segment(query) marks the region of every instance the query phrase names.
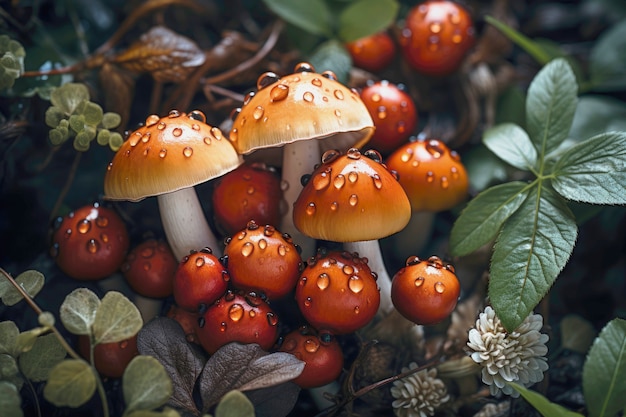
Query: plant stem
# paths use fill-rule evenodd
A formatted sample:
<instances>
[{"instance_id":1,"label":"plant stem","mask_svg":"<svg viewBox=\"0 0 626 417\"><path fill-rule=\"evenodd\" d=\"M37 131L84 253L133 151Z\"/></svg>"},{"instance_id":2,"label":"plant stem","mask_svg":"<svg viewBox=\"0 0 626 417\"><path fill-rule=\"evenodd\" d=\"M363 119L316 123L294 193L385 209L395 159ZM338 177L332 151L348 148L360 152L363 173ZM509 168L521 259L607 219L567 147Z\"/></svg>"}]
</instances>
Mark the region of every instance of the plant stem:
<instances>
[{"instance_id":1,"label":"plant stem","mask_svg":"<svg viewBox=\"0 0 626 417\"><path fill-rule=\"evenodd\" d=\"M76 152L75 156L69 171L68 176L64 185L54 205L49 218L50 221L55 218L60 207L72 184L78 168L83 152Z\"/></svg>"}]
</instances>

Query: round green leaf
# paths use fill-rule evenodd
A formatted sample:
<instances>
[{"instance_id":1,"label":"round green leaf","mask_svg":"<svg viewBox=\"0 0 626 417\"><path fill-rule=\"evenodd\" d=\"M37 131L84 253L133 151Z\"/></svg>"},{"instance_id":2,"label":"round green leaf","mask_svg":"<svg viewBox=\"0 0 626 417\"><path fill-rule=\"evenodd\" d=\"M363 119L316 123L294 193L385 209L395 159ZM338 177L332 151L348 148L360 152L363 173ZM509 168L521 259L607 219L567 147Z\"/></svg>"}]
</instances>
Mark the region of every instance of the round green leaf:
<instances>
[{"instance_id":1,"label":"round green leaf","mask_svg":"<svg viewBox=\"0 0 626 417\"><path fill-rule=\"evenodd\" d=\"M57 406L67 406L76 408L86 403L93 395L96 389L96 377L92 368L85 360L68 359L61 362L52 368L47 382L44 389L44 396L48 401Z\"/></svg>"},{"instance_id":2,"label":"round green leaf","mask_svg":"<svg viewBox=\"0 0 626 417\"><path fill-rule=\"evenodd\" d=\"M16 359L8 354L0 354L0 379L4 379L3 380L11 378L18 374L19 371Z\"/></svg>"},{"instance_id":3,"label":"round green leaf","mask_svg":"<svg viewBox=\"0 0 626 417\"><path fill-rule=\"evenodd\" d=\"M246 396L241 392L237 390L232 390L225 394L217 405L215 413L215 417L254 417L255 413L254 406Z\"/></svg>"},{"instance_id":4,"label":"round green leaf","mask_svg":"<svg viewBox=\"0 0 626 417\"><path fill-rule=\"evenodd\" d=\"M72 130L77 133L82 132L85 128L85 119L83 115L75 114L74 114L69 117L69 125Z\"/></svg>"},{"instance_id":5,"label":"round green leaf","mask_svg":"<svg viewBox=\"0 0 626 417\"><path fill-rule=\"evenodd\" d=\"M115 151L119 150L119 149L123 143L123 137L117 132L113 132L110 137L109 140L109 145L112 150Z\"/></svg>"},{"instance_id":6,"label":"round green leaf","mask_svg":"<svg viewBox=\"0 0 626 417\"><path fill-rule=\"evenodd\" d=\"M327 70L333 71L337 77L339 82L343 83L347 82L352 64L351 57L342 43L336 40L330 40L320 45L310 57L310 62L315 68L320 73Z\"/></svg>"},{"instance_id":7,"label":"round green leaf","mask_svg":"<svg viewBox=\"0 0 626 417\"><path fill-rule=\"evenodd\" d=\"M126 297L120 293L115 291L111 291L106 294L97 310L95 320L93 324L93 333L95 338L96 344L104 343L119 342L134 336L141 328L143 324L142 318L140 313L136 306Z\"/></svg>"},{"instance_id":8,"label":"round green leaf","mask_svg":"<svg viewBox=\"0 0 626 417\"><path fill-rule=\"evenodd\" d=\"M105 129L101 129L98 133L96 139L98 144L102 146L108 145L111 134L110 130Z\"/></svg>"},{"instance_id":9,"label":"round green leaf","mask_svg":"<svg viewBox=\"0 0 626 417\"><path fill-rule=\"evenodd\" d=\"M40 272L33 270L28 270L18 275L15 280L32 299L43 287L44 283L44 276ZM8 280L3 278L4 279L0 279L0 295L4 304L8 306L13 306L23 299L21 294Z\"/></svg>"},{"instance_id":10,"label":"round green leaf","mask_svg":"<svg viewBox=\"0 0 626 417\"><path fill-rule=\"evenodd\" d=\"M17 387L13 384L7 381L0 381L0 410L2 410L4 416L9 417L23 417L23 412L21 408L21 398L18 391Z\"/></svg>"},{"instance_id":11,"label":"round green leaf","mask_svg":"<svg viewBox=\"0 0 626 417\"><path fill-rule=\"evenodd\" d=\"M20 368L25 377L36 382L47 380L51 369L66 357L66 351L58 340L55 334L50 333L37 338L35 343L30 351L22 353L19 358L19 362Z\"/></svg>"},{"instance_id":12,"label":"round green leaf","mask_svg":"<svg viewBox=\"0 0 626 417\"><path fill-rule=\"evenodd\" d=\"M87 88L84 84L76 83L66 83L52 91L50 98L52 105L57 107L67 115L73 114L82 101L89 101L90 96Z\"/></svg>"},{"instance_id":13,"label":"round green leaf","mask_svg":"<svg viewBox=\"0 0 626 417\"><path fill-rule=\"evenodd\" d=\"M132 359L126 369L123 376L123 387L124 397L127 407L127 411L138 410L151 410L161 406L169 400L173 392L172 382L163 365L156 359L150 356L140 355Z\"/></svg>"},{"instance_id":14,"label":"round green leaf","mask_svg":"<svg viewBox=\"0 0 626 417\"><path fill-rule=\"evenodd\" d=\"M45 121L46 125L52 128L56 128L59 124L61 120L65 120L66 115L58 107L52 106L46 110L45 115Z\"/></svg>"},{"instance_id":15,"label":"round green leaf","mask_svg":"<svg viewBox=\"0 0 626 417\"><path fill-rule=\"evenodd\" d=\"M82 114L84 118L85 123L92 126L96 126L102 122L103 116L103 110L101 106L96 103L90 102L86 102L82 110Z\"/></svg>"},{"instance_id":16,"label":"round green leaf","mask_svg":"<svg viewBox=\"0 0 626 417\"><path fill-rule=\"evenodd\" d=\"M63 324L68 331L74 334L81 335L87 335L91 334L91 328L95 320L97 311L101 303L97 295L89 289L83 288L78 288L67 295L60 308L60 317Z\"/></svg>"},{"instance_id":17,"label":"round green leaf","mask_svg":"<svg viewBox=\"0 0 626 417\"><path fill-rule=\"evenodd\" d=\"M103 114L102 120L102 124L103 128L108 129L113 129L119 126L121 122L121 117L119 114L112 112L108 112Z\"/></svg>"},{"instance_id":18,"label":"round green leaf","mask_svg":"<svg viewBox=\"0 0 626 417\"><path fill-rule=\"evenodd\" d=\"M23 332L18 335L16 339L16 351L20 353L27 352L32 349L32 348L40 335L49 330L42 327L38 327L33 329Z\"/></svg>"},{"instance_id":19,"label":"round green leaf","mask_svg":"<svg viewBox=\"0 0 626 417\"><path fill-rule=\"evenodd\" d=\"M384 30L394 23L399 7L398 1L392 0L360 0L353 2L340 13L339 18L339 37L342 41L347 42L353 41Z\"/></svg>"},{"instance_id":20,"label":"round green leaf","mask_svg":"<svg viewBox=\"0 0 626 417\"><path fill-rule=\"evenodd\" d=\"M4 321L0 323L0 333L3 337L0 337L0 354L6 353L12 356L17 356L16 345L16 339L19 334L19 330L16 325L13 321Z\"/></svg>"},{"instance_id":21,"label":"round green leaf","mask_svg":"<svg viewBox=\"0 0 626 417\"><path fill-rule=\"evenodd\" d=\"M80 152L85 152L89 150L90 142L88 135L83 130L83 132L78 133L73 142L74 149Z\"/></svg>"}]
</instances>

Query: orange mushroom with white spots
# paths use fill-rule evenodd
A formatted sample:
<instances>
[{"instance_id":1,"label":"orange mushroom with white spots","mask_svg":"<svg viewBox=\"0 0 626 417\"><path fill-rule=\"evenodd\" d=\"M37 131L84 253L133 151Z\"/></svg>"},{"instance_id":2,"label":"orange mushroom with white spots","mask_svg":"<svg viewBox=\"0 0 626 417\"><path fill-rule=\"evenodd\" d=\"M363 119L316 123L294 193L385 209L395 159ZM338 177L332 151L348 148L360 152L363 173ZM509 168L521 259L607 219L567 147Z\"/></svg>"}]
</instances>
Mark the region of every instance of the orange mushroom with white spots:
<instances>
[{"instance_id":1,"label":"orange mushroom with white spots","mask_svg":"<svg viewBox=\"0 0 626 417\"><path fill-rule=\"evenodd\" d=\"M294 224L304 234L311 237L344 243L344 249L350 252L355 252L368 259L371 270L377 274L381 295L379 311L386 313L392 309L390 294L391 281L384 264L378 240L393 234L405 227L411 215L410 203L402 187L395 176L381 162L382 157L377 151L369 150L362 154L357 148L351 148L344 155L336 151L328 151L323 154L321 165L313 172L294 205Z\"/></svg>"},{"instance_id":2,"label":"orange mushroom with white spots","mask_svg":"<svg viewBox=\"0 0 626 417\"><path fill-rule=\"evenodd\" d=\"M469 183L467 171L461 161L459 154L438 139L418 139L410 142L400 147L388 157L386 162L388 167L398 173L400 182L410 200L413 212L409 224L391 239L394 245L394 254L400 259L405 259L421 250L426 240L430 237L435 213L450 209L465 200L468 194Z\"/></svg>"},{"instance_id":3,"label":"orange mushroom with white spots","mask_svg":"<svg viewBox=\"0 0 626 417\"><path fill-rule=\"evenodd\" d=\"M217 253L221 252L221 247L209 226L195 191L194 186L222 175L238 167L243 161L219 128L208 125L204 114L196 110L187 114L173 110L165 118L153 114L146 119L145 125L132 132L113 158L106 171L104 183L105 198L112 200L122 200L139 201L150 196L157 196L162 223L169 244L178 260L190 252L207 246Z\"/></svg>"},{"instance_id":4,"label":"orange mushroom with white spots","mask_svg":"<svg viewBox=\"0 0 626 417\"><path fill-rule=\"evenodd\" d=\"M289 233L302 248L305 257L314 254L314 243L301 235L292 223L292 206L301 190L300 177L311 172L320 158L322 141L331 144L325 147L343 149L363 146L374 132L374 124L368 111L357 92L338 82L334 73L327 71L320 74L307 62L296 65L294 73L282 77L270 72L262 74L257 81L257 91L247 95L241 108L236 110L230 137L231 142L240 154L248 154L258 149L283 146L282 180L286 187L282 195L287 203L287 210L279 227L284 232Z\"/></svg>"}]
</instances>

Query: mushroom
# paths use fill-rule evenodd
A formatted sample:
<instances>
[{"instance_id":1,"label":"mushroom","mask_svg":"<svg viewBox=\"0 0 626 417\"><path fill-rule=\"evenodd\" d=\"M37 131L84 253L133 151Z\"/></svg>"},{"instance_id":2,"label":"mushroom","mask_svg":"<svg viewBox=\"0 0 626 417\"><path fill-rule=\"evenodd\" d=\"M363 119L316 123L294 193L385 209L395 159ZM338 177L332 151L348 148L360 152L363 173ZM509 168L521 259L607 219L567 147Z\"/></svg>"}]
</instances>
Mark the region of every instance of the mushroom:
<instances>
[{"instance_id":1,"label":"mushroom","mask_svg":"<svg viewBox=\"0 0 626 417\"><path fill-rule=\"evenodd\" d=\"M290 235L302 248L303 257L313 255L316 242L305 239L292 224L293 203L301 191L300 178L304 175L310 173L320 158L320 138L330 144L328 148L346 149L352 146L359 147L365 144L374 132L374 126L370 115L357 93L338 82L334 73L327 71L321 74L314 72L314 68L308 63L299 63L293 73L282 78L270 72L261 75L257 82L258 91L248 94L241 109L237 109L229 139L240 154L247 154L261 148L283 146L282 180L287 208L279 228Z\"/></svg>"},{"instance_id":2,"label":"mushroom","mask_svg":"<svg viewBox=\"0 0 626 417\"><path fill-rule=\"evenodd\" d=\"M388 167L398 173L400 182L410 200L413 213L408 225L401 231L391 238L394 255L401 259L406 259L410 256L420 252L427 240L431 236L434 217L436 212L450 209L464 200L467 196L469 184L467 172L457 152L451 150L442 142L436 139L419 139L410 142L400 147L388 157L386 162Z\"/></svg>"},{"instance_id":3,"label":"mushroom","mask_svg":"<svg viewBox=\"0 0 626 417\"><path fill-rule=\"evenodd\" d=\"M130 134L127 141L122 145L107 168L104 181L105 199L139 201L150 196L157 196L162 223L170 246L178 260L190 252L207 246L218 254L222 249L208 224L193 186L220 176L238 167L243 161L219 129L206 124L206 116L201 112L196 110L187 114L172 109L168 116L162 118L156 115L147 116L145 125Z\"/></svg>"},{"instance_id":4,"label":"mushroom","mask_svg":"<svg viewBox=\"0 0 626 417\"><path fill-rule=\"evenodd\" d=\"M379 312L386 313L392 310L390 295L391 281L385 267L377 239L389 236L399 231L408 223L411 212L409 200L397 179L381 162L382 157L377 151L369 150L362 154L357 148L351 148L343 155L336 151L326 151L322 157L322 163L313 173L294 204L293 220L296 227L304 234L313 238L344 242L344 249L350 252L357 252L360 256L368 259L370 269L377 274L381 295Z\"/></svg>"},{"instance_id":5,"label":"mushroom","mask_svg":"<svg viewBox=\"0 0 626 417\"><path fill-rule=\"evenodd\" d=\"M166 242L152 238L148 238L132 249L121 266L121 270L129 285L134 291L143 296L153 298L165 298L172 294L174 276L178 266L178 262Z\"/></svg>"}]
</instances>

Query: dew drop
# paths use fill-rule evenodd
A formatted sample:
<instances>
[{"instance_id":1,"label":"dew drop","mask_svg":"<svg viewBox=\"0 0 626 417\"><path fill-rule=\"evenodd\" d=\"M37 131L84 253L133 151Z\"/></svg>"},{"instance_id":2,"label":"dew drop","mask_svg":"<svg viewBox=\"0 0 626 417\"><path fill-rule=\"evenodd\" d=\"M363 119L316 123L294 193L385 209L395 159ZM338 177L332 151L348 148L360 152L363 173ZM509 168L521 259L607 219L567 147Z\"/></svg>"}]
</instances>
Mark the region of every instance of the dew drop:
<instances>
[{"instance_id":1,"label":"dew drop","mask_svg":"<svg viewBox=\"0 0 626 417\"><path fill-rule=\"evenodd\" d=\"M200 126L199 125L194 123L194 124L191 125L192 130L197 131L201 130L200 129Z\"/></svg>"},{"instance_id":2,"label":"dew drop","mask_svg":"<svg viewBox=\"0 0 626 417\"><path fill-rule=\"evenodd\" d=\"M148 116L145 121L146 128L154 125L160 120L160 117L157 115L153 114L153 115Z\"/></svg>"},{"instance_id":3,"label":"dew drop","mask_svg":"<svg viewBox=\"0 0 626 417\"><path fill-rule=\"evenodd\" d=\"M308 91L303 94L303 100L307 102L313 102L314 98L314 95L310 92Z\"/></svg>"},{"instance_id":4,"label":"dew drop","mask_svg":"<svg viewBox=\"0 0 626 417\"><path fill-rule=\"evenodd\" d=\"M439 37L434 35L433 35L428 38L428 43L429 43L428 47L430 51L437 51L439 48Z\"/></svg>"},{"instance_id":5,"label":"dew drop","mask_svg":"<svg viewBox=\"0 0 626 417\"><path fill-rule=\"evenodd\" d=\"M313 85L317 87L321 87L322 86L322 82L319 78L315 77L317 78L313 78L311 82Z\"/></svg>"},{"instance_id":6,"label":"dew drop","mask_svg":"<svg viewBox=\"0 0 626 417\"><path fill-rule=\"evenodd\" d=\"M323 273L318 276L318 277L316 282L319 289L322 290L326 289L329 285L330 283L330 279L328 275L329 274Z\"/></svg>"},{"instance_id":7,"label":"dew drop","mask_svg":"<svg viewBox=\"0 0 626 417\"><path fill-rule=\"evenodd\" d=\"M227 329L227 323L225 322L221 322L219 328L221 332L225 332Z\"/></svg>"},{"instance_id":8,"label":"dew drop","mask_svg":"<svg viewBox=\"0 0 626 417\"><path fill-rule=\"evenodd\" d=\"M338 208L338 203L337 201L333 201L330 206L331 211L336 211Z\"/></svg>"},{"instance_id":9,"label":"dew drop","mask_svg":"<svg viewBox=\"0 0 626 417\"><path fill-rule=\"evenodd\" d=\"M348 286L351 291L355 293L359 293L363 290L364 286L364 284L363 280L359 277L355 275L354 275L352 276L351 276L348 282Z\"/></svg>"},{"instance_id":10,"label":"dew drop","mask_svg":"<svg viewBox=\"0 0 626 417\"><path fill-rule=\"evenodd\" d=\"M316 210L316 206L315 203L311 202L307 205L307 206L305 211L307 215L311 216L315 214Z\"/></svg>"},{"instance_id":11,"label":"dew drop","mask_svg":"<svg viewBox=\"0 0 626 417\"><path fill-rule=\"evenodd\" d=\"M461 17L459 13L450 13L449 18L450 22L456 25L460 23L461 21Z\"/></svg>"},{"instance_id":12,"label":"dew drop","mask_svg":"<svg viewBox=\"0 0 626 417\"><path fill-rule=\"evenodd\" d=\"M242 231L238 234L237 239L239 240L243 240L247 235L246 231Z\"/></svg>"},{"instance_id":13,"label":"dew drop","mask_svg":"<svg viewBox=\"0 0 626 417\"><path fill-rule=\"evenodd\" d=\"M275 86L270 90L270 98L271 102L276 102L281 101L287 98L289 93L289 87L283 84L279 84Z\"/></svg>"},{"instance_id":14,"label":"dew drop","mask_svg":"<svg viewBox=\"0 0 626 417\"><path fill-rule=\"evenodd\" d=\"M307 62L299 62L294 68L294 73L305 72L315 72L315 69L313 65Z\"/></svg>"},{"instance_id":15,"label":"dew drop","mask_svg":"<svg viewBox=\"0 0 626 417\"><path fill-rule=\"evenodd\" d=\"M437 293L442 294L445 290L445 285L441 282L437 282L434 284L434 288Z\"/></svg>"},{"instance_id":16,"label":"dew drop","mask_svg":"<svg viewBox=\"0 0 626 417\"><path fill-rule=\"evenodd\" d=\"M381 95L378 93L374 93L371 98L371 101L375 103L377 103L381 101L382 99Z\"/></svg>"},{"instance_id":17,"label":"dew drop","mask_svg":"<svg viewBox=\"0 0 626 417\"><path fill-rule=\"evenodd\" d=\"M183 150L183 155L188 158L192 156L193 153L193 149L190 147L185 147Z\"/></svg>"},{"instance_id":18,"label":"dew drop","mask_svg":"<svg viewBox=\"0 0 626 417\"><path fill-rule=\"evenodd\" d=\"M278 325L278 319L277 315L271 312L268 312L266 315L267 320L269 325L273 327Z\"/></svg>"},{"instance_id":19,"label":"dew drop","mask_svg":"<svg viewBox=\"0 0 626 417\"><path fill-rule=\"evenodd\" d=\"M167 152L167 150L163 148L159 152L159 156L160 158L164 158L166 156Z\"/></svg>"},{"instance_id":20,"label":"dew drop","mask_svg":"<svg viewBox=\"0 0 626 417\"><path fill-rule=\"evenodd\" d=\"M423 285L424 281L424 277L419 276L419 277L416 278L414 282L415 287L421 287Z\"/></svg>"},{"instance_id":21,"label":"dew drop","mask_svg":"<svg viewBox=\"0 0 626 417\"><path fill-rule=\"evenodd\" d=\"M358 204L358 196L356 194L352 194L349 198L349 204L354 207L355 206Z\"/></svg>"},{"instance_id":22,"label":"dew drop","mask_svg":"<svg viewBox=\"0 0 626 417\"><path fill-rule=\"evenodd\" d=\"M86 248L89 253L94 254L99 250L100 246L100 244L94 239L90 239L86 244Z\"/></svg>"},{"instance_id":23,"label":"dew drop","mask_svg":"<svg viewBox=\"0 0 626 417\"><path fill-rule=\"evenodd\" d=\"M268 244L266 239L261 239L258 241L258 245L261 250L262 250L266 249Z\"/></svg>"},{"instance_id":24,"label":"dew drop","mask_svg":"<svg viewBox=\"0 0 626 417\"><path fill-rule=\"evenodd\" d=\"M206 322L205 318L204 317L200 317L198 320L198 326L199 328L203 328L205 326Z\"/></svg>"},{"instance_id":25,"label":"dew drop","mask_svg":"<svg viewBox=\"0 0 626 417\"><path fill-rule=\"evenodd\" d=\"M426 174L426 182L428 183L432 183L434 180L434 173L432 171L428 171Z\"/></svg>"},{"instance_id":26,"label":"dew drop","mask_svg":"<svg viewBox=\"0 0 626 417\"><path fill-rule=\"evenodd\" d=\"M337 108L334 112L334 113L337 118L341 118L341 111L338 109Z\"/></svg>"},{"instance_id":27,"label":"dew drop","mask_svg":"<svg viewBox=\"0 0 626 417\"><path fill-rule=\"evenodd\" d=\"M240 108L234 108L230 113L230 120L234 122L237 118L241 112L242 109Z\"/></svg>"},{"instance_id":28,"label":"dew drop","mask_svg":"<svg viewBox=\"0 0 626 417\"><path fill-rule=\"evenodd\" d=\"M216 140L222 140L223 136L223 134L221 130L217 127L212 127L210 130L211 134L215 137Z\"/></svg>"},{"instance_id":29,"label":"dew drop","mask_svg":"<svg viewBox=\"0 0 626 417\"><path fill-rule=\"evenodd\" d=\"M143 270L145 271L149 271L151 268L151 263L147 262L146 261L143 265Z\"/></svg>"},{"instance_id":30,"label":"dew drop","mask_svg":"<svg viewBox=\"0 0 626 417\"><path fill-rule=\"evenodd\" d=\"M140 254L143 258L150 258L154 256L155 252L154 248L150 247L145 247L147 248L143 248Z\"/></svg>"},{"instance_id":31,"label":"dew drop","mask_svg":"<svg viewBox=\"0 0 626 417\"><path fill-rule=\"evenodd\" d=\"M463 38L461 34L456 31L455 32L452 37L452 42L456 44L458 44L462 42Z\"/></svg>"},{"instance_id":32,"label":"dew drop","mask_svg":"<svg viewBox=\"0 0 626 417\"><path fill-rule=\"evenodd\" d=\"M180 116L181 115L179 111L177 110L172 110L168 113L168 117L171 118L176 118Z\"/></svg>"},{"instance_id":33,"label":"dew drop","mask_svg":"<svg viewBox=\"0 0 626 417\"><path fill-rule=\"evenodd\" d=\"M195 263L196 267L200 268L201 267L205 265L205 260L203 256L200 256L196 258Z\"/></svg>"},{"instance_id":34,"label":"dew drop","mask_svg":"<svg viewBox=\"0 0 626 417\"><path fill-rule=\"evenodd\" d=\"M342 91L337 89L336 91L335 89L333 93L335 97L336 98L339 100L343 100L344 99L344 95Z\"/></svg>"},{"instance_id":35,"label":"dew drop","mask_svg":"<svg viewBox=\"0 0 626 417\"><path fill-rule=\"evenodd\" d=\"M354 267L353 267L349 265L344 265L342 269L343 273L344 273L347 275L352 275L354 272Z\"/></svg>"},{"instance_id":36,"label":"dew drop","mask_svg":"<svg viewBox=\"0 0 626 417\"><path fill-rule=\"evenodd\" d=\"M374 174L372 177L373 183L375 188L380 190L381 188L382 190L382 181L379 175L378 174Z\"/></svg>"},{"instance_id":37,"label":"dew drop","mask_svg":"<svg viewBox=\"0 0 626 417\"><path fill-rule=\"evenodd\" d=\"M333 181L333 184L336 189L341 189L345 184L345 176L341 174L338 174Z\"/></svg>"},{"instance_id":38,"label":"dew drop","mask_svg":"<svg viewBox=\"0 0 626 417\"><path fill-rule=\"evenodd\" d=\"M448 189L449 187L449 181L447 177L443 176L442 176L440 180L440 184L442 189Z\"/></svg>"},{"instance_id":39,"label":"dew drop","mask_svg":"<svg viewBox=\"0 0 626 417\"><path fill-rule=\"evenodd\" d=\"M385 106L379 106L377 110L377 117L381 120L382 120L386 119L387 115L387 110Z\"/></svg>"},{"instance_id":40,"label":"dew drop","mask_svg":"<svg viewBox=\"0 0 626 417\"><path fill-rule=\"evenodd\" d=\"M328 187L330 183L330 174L328 171L324 171L313 177L313 187L318 191L322 190Z\"/></svg>"},{"instance_id":41,"label":"dew drop","mask_svg":"<svg viewBox=\"0 0 626 417\"><path fill-rule=\"evenodd\" d=\"M248 104L250 101L256 94L254 91L251 91L247 93L244 98L243 103L244 106Z\"/></svg>"},{"instance_id":42,"label":"dew drop","mask_svg":"<svg viewBox=\"0 0 626 417\"><path fill-rule=\"evenodd\" d=\"M105 243L108 243L109 239L108 235L106 233L102 233L100 236L101 240Z\"/></svg>"},{"instance_id":43,"label":"dew drop","mask_svg":"<svg viewBox=\"0 0 626 417\"><path fill-rule=\"evenodd\" d=\"M330 70L325 70L327 71L322 72L322 76L326 78L331 80L336 81L338 80L337 76L334 72Z\"/></svg>"},{"instance_id":44,"label":"dew drop","mask_svg":"<svg viewBox=\"0 0 626 417\"><path fill-rule=\"evenodd\" d=\"M357 172L353 171L352 171L348 173L348 181L351 183L356 183L358 179L358 175Z\"/></svg>"},{"instance_id":45,"label":"dew drop","mask_svg":"<svg viewBox=\"0 0 626 417\"><path fill-rule=\"evenodd\" d=\"M403 121L398 121L396 124L396 131L401 134L405 132L406 130L406 123Z\"/></svg>"},{"instance_id":46,"label":"dew drop","mask_svg":"<svg viewBox=\"0 0 626 417\"><path fill-rule=\"evenodd\" d=\"M318 342L311 338L307 338L304 343L304 349L309 353L313 353L317 352L320 346Z\"/></svg>"},{"instance_id":47,"label":"dew drop","mask_svg":"<svg viewBox=\"0 0 626 417\"><path fill-rule=\"evenodd\" d=\"M229 309L228 314L229 317L232 321L237 322L243 318L244 312L244 307L240 304L237 303L232 305Z\"/></svg>"},{"instance_id":48,"label":"dew drop","mask_svg":"<svg viewBox=\"0 0 626 417\"><path fill-rule=\"evenodd\" d=\"M441 23L437 22L434 22L430 24L429 28L432 33L437 33L441 32L442 27Z\"/></svg>"},{"instance_id":49,"label":"dew drop","mask_svg":"<svg viewBox=\"0 0 626 417\"><path fill-rule=\"evenodd\" d=\"M180 128L174 128L172 131L173 136L178 137L180 137L182 134L182 129Z\"/></svg>"},{"instance_id":50,"label":"dew drop","mask_svg":"<svg viewBox=\"0 0 626 417\"><path fill-rule=\"evenodd\" d=\"M82 234L84 234L90 231L91 227L91 223L89 220L85 219L82 219L77 225L77 231Z\"/></svg>"},{"instance_id":51,"label":"dew drop","mask_svg":"<svg viewBox=\"0 0 626 417\"><path fill-rule=\"evenodd\" d=\"M262 74L261 74L257 80L257 89L260 90L280 80L280 77L276 74L272 72L266 72Z\"/></svg>"},{"instance_id":52,"label":"dew drop","mask_svg":"<svg viewBox=\"0 0 626 417\"><path fill-rule=\"evenodd\" d=\"M358 148L351 148L346 152L346 156L351 159L356 160L360 159L362 154L361 153Z\"/></svg>"},{"instance_id":53,"label":"dew drop","mask_svg":"<svg viewBox=\"0 0 626 417\"><path fill-rule=\"evenodd\" d=\"M59 252L59 243L55 242L50 249L50 256L54 258L55 258L58 256Z\"/></svg>"},{"instance_id":54,"label":"dew drop","mask_svg":"<svg viewBox=\"0 0 626 417\"><path fill-rule=\"evenodd\" d=\"M321 162L324 164L328 164L337 158L341 154L336 150L329 150L325 152L324 153L321 158Z\"/></svg>"},{"instance_id":55,"label":"dew drop","mask_svg":"<svg viewBox=\"0 0 626 417\"><path fill-rule=\"evenodd\" d=\"M204 113L202 111L198 110L194 110L189 113L188 117L194 120L199 121L203 123L206 123L206 117Z\"/></svg>"},{"instance_id":56,"label":"dew drop","mask_svg":"<svg viewBox=\"0 0 626 417\"><path fill-rule=\"evenodd\" d=\"M253 118L256 120L260 120L263 117L264 113L264 108L261 106L257 106L254 110L253 114Z\"/></svg>"},{"instance_id":57,"label":"dew drop","mask_svg":"<svg viewBox=\"0 0 626 417\"><path fill-rule=\"evenodd\" d=\"M67 240L68 239L71 237L72 233L72 229L71 228L67 228L69 229L66 229L64 236Z\"/></svg>"},{"instance_id":58,"label":"dew drop","mask_svg":"<svg viewBox=\"0 0 626 417\"><path fill-rule=\"evenodd\" d=\"M297 346L297 341L291 338L288 338L281 347L282 350L287 351L293 351Z\"/></svg>"},{"instance_id":59,"label":"dew drop","mask_svg":"<svg viewBox=\"0 0 626 417\"><path fill-rule=\"evenodd\" d=\"M312 298L309 296L308 298L307 296L304 302L304 306L306 307L310 307L312 303Z\"/></svg>"},{"instance_id":60,"label":"dew drop","mask_svg":"<svg viewBox=\"0 0 626 417\"><path fill-rule=\"evenodd\" d=\"M164 130L166 127L166 123L164 122L159 122L157 126L157 129L160 130Z\"/></svg>"},{"instance_id":61,"label":"dew drop","mask_svg":"<svg viewBox=\"0 0 626 417\"><path fill-rule=\"evenodd\" d=\"M445 150L442 145L440 141L436 140L430 140L425 144L425 148L433 158L438 158L442 157L445 152Z\"/></svg>"},{"instance_id":62,"label":"dew drop","mask_svg":"<svg viewBox=\"0 0 626 417\"><path fill-rule=\"evenodd\" d=\"M251 255L254 249L254 245L250 242L247 242L242 246L241 253L244 257L247 257Z\"/></svg>"},{"instance_id":63,"label":"dew drop","mask_svg":"<svg viewBox=\"0 0 626 417\"><path fill-rule=\"evenodd\" d=\"M284 245L280 244L277 250L280 256L285 256L287 253L287 247Z\"/></svg>"},{"instance_id":64,"label":"dew drop","mask_svg":"<svg viewBox=\"0 0 626 417\"><path fill-rule=\"evenodd\" d=\"M401 161L406 163L407 162L411 159L411 155L408 153L403 153L401 156Z\"/></svg>"}]
</instances>

